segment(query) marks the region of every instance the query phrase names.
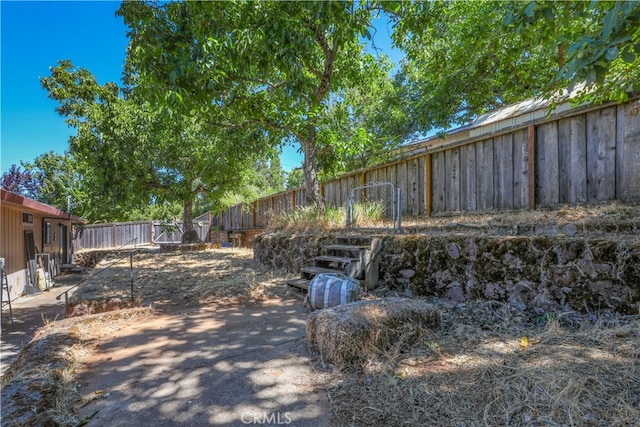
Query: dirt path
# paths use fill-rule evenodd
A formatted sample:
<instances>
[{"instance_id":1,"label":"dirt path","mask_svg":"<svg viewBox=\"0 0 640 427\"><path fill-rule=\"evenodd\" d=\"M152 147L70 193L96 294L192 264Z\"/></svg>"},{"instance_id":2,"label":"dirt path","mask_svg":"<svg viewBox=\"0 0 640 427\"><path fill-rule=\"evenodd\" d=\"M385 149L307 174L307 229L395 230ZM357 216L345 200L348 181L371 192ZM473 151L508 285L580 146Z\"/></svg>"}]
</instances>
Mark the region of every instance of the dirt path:
<instances>
[{"instance_id":1,"label":"dirt path","mask_svg":"<svg viewBox=\"0 0 640 427\"><path fill-rule=\"evenodd\" d=\"M105 329L94 345L97 351L84 364L83 373L79 376L80 392L84 400L77 409L79 418L90 418L88 426L133 426L148 425L152 419L155 426L191 425L196 426L210 425L239 426L251 424L305 426L328 426L329 411L326 395L310 365L305 340L306 311L297 299L281 300L272 299L259 304L218 306L213 305L160 313L148 320Z\"/></svg>"}]
</instances>

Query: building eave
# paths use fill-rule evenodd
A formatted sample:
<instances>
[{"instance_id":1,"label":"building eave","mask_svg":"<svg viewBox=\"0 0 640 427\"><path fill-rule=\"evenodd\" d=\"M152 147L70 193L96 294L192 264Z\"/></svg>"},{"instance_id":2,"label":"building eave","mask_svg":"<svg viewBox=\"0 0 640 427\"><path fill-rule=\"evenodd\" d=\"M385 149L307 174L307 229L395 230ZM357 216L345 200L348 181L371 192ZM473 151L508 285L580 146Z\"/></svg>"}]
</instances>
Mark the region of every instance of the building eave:
<instances>
[{"instance_id":1,"label":"building eave","mask_svg":"<svg viewBox=\"0 0 640 427\"><path fill-rule=\"evenodd\" d=\"M15 193L0 188L0 199L3 204L6 203L35 211L44 214L48 217L52 218L68 220L74 223L81 223L86 224L87 220L76 215L62 211L54 207Z\"/></svg>"}]
</instances>

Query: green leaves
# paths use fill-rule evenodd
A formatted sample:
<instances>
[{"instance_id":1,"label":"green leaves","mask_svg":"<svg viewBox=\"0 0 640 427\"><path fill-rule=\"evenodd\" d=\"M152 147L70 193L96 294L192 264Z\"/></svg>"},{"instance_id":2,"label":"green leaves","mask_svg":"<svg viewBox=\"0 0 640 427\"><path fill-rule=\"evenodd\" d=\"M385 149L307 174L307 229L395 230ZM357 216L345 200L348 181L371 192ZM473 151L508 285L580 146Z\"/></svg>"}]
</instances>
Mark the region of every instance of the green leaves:
<instances>
[{"instance_id":1,"label":"green leaves","mask_svg":"<svg viewBox=\"0 0 640 427\"><path fill-rule=\"evenodd\" d=\"M444 129L463 124L485 112L535 96L554 97L568 87L570 93L579 82L587 85L576 102L626 99L622 94L640 90L640 51L635 47L640 41L640 3L635 1L605 2L559 2L547 1L509 2L476 1L472 2L420 2L403 4L394 36L397 45L406 50L408 58L400 74L406 89L406 102L423 130Z\"/></svg>"},{"instance_id":2,"label":"green leaves","mask_svg":"<svg viewBox=\"0 0 640 427\"><path fill-rule=\"evenodd\" d=\"M318 203L322 203L317 178L316 149L330 145L342 146L350 141L328 135L338 135L337 125L326 119L333 113L333 105L345 103L340 92L372 82L372 75L380 76L378 64L365 57L361 38L370 36L372 12L366 3L310 2L252 2L231 1L223 3L203 2L180 2L156 5L141 3L123 5L120 11L131 31L131 53L128 62L141 79L137 93L153 95L177 114L197 114L200 119L216 127L265 134L261 141L272 147L279 145L283 139L295 139L305 148L307 176L313 177L307 192ZM326 157L327 167L332 162Z\"/></svg>"}]
</instances>

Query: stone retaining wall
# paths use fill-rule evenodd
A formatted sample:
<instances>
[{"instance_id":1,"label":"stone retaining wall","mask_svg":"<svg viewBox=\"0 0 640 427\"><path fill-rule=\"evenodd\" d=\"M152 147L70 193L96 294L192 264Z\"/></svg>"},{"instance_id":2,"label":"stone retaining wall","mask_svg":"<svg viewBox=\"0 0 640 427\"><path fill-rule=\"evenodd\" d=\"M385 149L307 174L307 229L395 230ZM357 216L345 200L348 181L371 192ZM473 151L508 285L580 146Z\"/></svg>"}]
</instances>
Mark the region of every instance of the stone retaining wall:
<instances>
[{"instance_id":1,"label":"stone retaining wall","mask_svg":"<svg viewBox=\"0 0 640 427\"><path fill-rule=\"evenodd\" d=\"M313 257L322 255L322 245L336 243L335 235L327 234L266 234L260 234L255 236L253 241L254 255L254 260L271 267L275 269L283 270L294 273L299 271L302 267L311 265Z\"/></svg>"},{"instance_id":2,"label":"stone retaining wall","mask_svg":"<svg viewBox=\"0 0 640 427\"><path fill-rule=\"evenodd\" d=\"M223 246L228 245L250 248L253 247L253 240L256 235L260 234L265 230L259 229L249 229L245 230L231 230L227 231L219 230L209 231L209 241L218 243Z\"/></svg>"},{"instance_id":3,"label":"stone retaining wall","mask_svg":"<svg viewBox=\"0 0 640 427\"><path fill-rule=\"evenodd\" d=\"M98 249L82 250L74 253L72 257L73 264L74 264L80 267L89 268L93 268L101 261L108 258L116 258L124 256L131 251L140 252L158 252L158 247L149 246L147 247L126 248L114 249Z\"/></svg>"},{"instance_id":4,"label":"stone retaining wall","mask_svg":"<svg viewBox=\"0 0 640 427\"><path fill-rule=\"evenodd\" d=\"M378 236L383 240L380 262L380 285L406 295L441 297L455 303L476 299L508 301L521 308L590 310L611 309L625 313L638 313L640 306L640 239L636 235L594 236L576 235L506 236L476 235L469 233L449 233L440 235L412 235ZM254 244L254 258L261 263L296 273L302 266L311 265L311 259L321 253L322 244L334 242L332 235L258 235Z\"/></svg>"}]
</instances>

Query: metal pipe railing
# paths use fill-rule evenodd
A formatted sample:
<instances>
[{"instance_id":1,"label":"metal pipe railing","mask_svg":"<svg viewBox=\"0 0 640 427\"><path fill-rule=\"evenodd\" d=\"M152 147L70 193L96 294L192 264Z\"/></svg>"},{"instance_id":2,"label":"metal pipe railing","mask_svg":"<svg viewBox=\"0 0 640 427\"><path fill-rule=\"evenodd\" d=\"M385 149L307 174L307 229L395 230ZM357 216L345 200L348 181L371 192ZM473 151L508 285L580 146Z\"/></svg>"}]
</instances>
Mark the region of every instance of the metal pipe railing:
<instances>
[{"instance_id":1,"label":"metal pipe railing","mask_svg":"<svg viewBox=\"0 0 640 427\"><path fill-rule=\"evenodd\" d=\"M133 258L133 253L137 251L135 248L134 250L122 256L115 259L115 260L105 267L92 274L70 288L60 294L56 296L56 300L60 300L64 295L65 303L65 317L68 313L68 293L83 284L90 279L107 270L114 265L119 262L124 258L129 257L130 263L130 282L131 302L134 303L134 294L133 296L134 289ZM118 250L132 242L137 241L137 237L115 249Z\"/></svg>"}]
</instances>

